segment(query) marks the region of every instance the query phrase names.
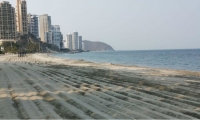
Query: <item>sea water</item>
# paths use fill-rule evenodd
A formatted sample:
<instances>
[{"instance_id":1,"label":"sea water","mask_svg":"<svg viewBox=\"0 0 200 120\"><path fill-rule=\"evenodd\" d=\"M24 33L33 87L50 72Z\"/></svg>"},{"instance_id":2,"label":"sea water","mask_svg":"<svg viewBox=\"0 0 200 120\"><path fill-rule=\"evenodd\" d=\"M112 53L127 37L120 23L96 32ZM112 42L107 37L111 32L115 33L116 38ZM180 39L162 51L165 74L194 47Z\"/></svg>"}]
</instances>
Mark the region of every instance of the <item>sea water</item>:
<instances>
[{"instance_id":1,"label":"sea water","mask_svg":"<svg viewBox=\"0 0 200 120\"><path fill-rule=\"evenodd\" d=\"M78 60L81 59L88 61L102 63L111 63L125 65L133 65L145 67L159 68L163 68L179 70L181 70L200 71L200 49L193 49L189 50L156 50L126 51L119 51L99 52L87 52L72 54L54 54L54 56L65 58L74 59Z\"/></svg>"}]
</instances>

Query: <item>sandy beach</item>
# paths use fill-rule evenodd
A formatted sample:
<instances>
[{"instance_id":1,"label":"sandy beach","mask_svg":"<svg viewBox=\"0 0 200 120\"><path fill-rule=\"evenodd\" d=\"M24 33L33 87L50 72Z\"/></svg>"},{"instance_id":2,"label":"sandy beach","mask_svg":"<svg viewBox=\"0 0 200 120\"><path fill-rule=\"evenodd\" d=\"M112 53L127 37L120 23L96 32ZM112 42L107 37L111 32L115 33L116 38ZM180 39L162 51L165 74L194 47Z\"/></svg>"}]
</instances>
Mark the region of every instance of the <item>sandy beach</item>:
<instances>
[{"instance_id":1,"label":"sandy beach","mask_svg":"<svg viewBox=\"0 0 200 120\"><path fill-rule=\"evenodd\" d=\"M82 60L74 60L58 58L45 54L33 54L26 57L20 58L15 55L10 55L0 56L0 119L196 119L196 118L200 119L200 72L160 69L149 68L133 66L125 66L106 63L94 63Z\"/></svg>"}]
</instances>

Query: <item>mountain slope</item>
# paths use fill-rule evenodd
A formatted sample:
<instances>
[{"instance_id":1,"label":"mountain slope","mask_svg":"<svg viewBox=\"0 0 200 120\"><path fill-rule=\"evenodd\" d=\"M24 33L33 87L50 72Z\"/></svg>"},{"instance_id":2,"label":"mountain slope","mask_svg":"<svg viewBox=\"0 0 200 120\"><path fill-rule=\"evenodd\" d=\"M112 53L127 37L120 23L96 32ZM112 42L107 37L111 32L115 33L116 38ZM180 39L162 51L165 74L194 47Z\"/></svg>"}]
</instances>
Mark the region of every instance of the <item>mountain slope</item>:
<instances>
[{"instance_id":1,"label":"mountain slope","mask_svg":"<svg viewBox=\"0 0 200 120\"><path fill-rule=\"evenodd\" d=\"M85 50L94 51L114 51L114 49L109 45L105 43L101 42L94 42L86 40L83 41Z\"/></svg>"}]
</instances>

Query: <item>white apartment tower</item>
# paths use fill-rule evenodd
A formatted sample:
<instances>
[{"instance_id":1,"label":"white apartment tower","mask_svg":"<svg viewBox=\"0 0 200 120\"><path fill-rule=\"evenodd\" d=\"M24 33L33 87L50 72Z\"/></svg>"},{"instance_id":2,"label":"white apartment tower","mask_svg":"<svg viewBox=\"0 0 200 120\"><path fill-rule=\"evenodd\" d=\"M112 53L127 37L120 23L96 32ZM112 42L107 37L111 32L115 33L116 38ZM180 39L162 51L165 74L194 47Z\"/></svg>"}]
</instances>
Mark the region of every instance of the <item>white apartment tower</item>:
<instances>
[{"instance_id":1,"label":"white apartment tower","mask_svg":"<svg viewBox=\"0 0 200 120\"><path fill-rule=\"evenodd\" d=\"M79 46L78 43L79 39L78 34L78 32L73 32L72 37L72 49L74 50L78 50L79 49L78 46Z\"/></svg>"},{"instance_id":2,"label":"white apartment tower","mask_svg":"<svg viewBox=\"0 0 200 120\"><path fill-rule=\"evenodd\" d=\"M64 44L65 48L67 48L71 50L72 50L72 34L70 33L66 35L66 40Z\"/></svg>"},{"instance_id":3,"label":"white apartment tower","mask_svg":"<svg viewBox=\"0 0 200 120\"><path fill-rule=\"evenodd\" d=\"M38 16L36 15L29 14L27 15L28 25L28 33L32 33L35 37L39 38L39 29L38 20Z\"/></svg>"},{"instance_id":4,"label":"white apartment tower","mask_svg":"<svg viewBox=\"0 0 200 120\"><path fill-rule=\"evenodd\" d=\"M39 25L40 37L42 42L47 42L45 39L45 33L51 31L52 28L51 23L51 16L48 16L48 14L43 14L45 15L40 15L39 18Z\"/></svg>"},{"instance_id":5,"label":"white apartment tower","mask_svg":"<svg viewBox=\"0 0 200 120\"><path fill-rule=\"evenodd\" d=\"M17 32L21 35L28 34L28 30L27 17L27 5L26 0L16 0L16 18L17 28Z\"/></svg>"},{"instance_id":6,"label":"white apartment tower","mask_svg":"<svg viewBox=\"0 0 200 120\"><path fill-rule=\"evenodd\" d=\"M79 36L79 40L78 43L79 41L79 46L78 46L80 51L81 49L82 51L82 36Z\"/></svg>"},{"instance_id":7,"label":"white apartment tower","mask_svg":"<svg viewBox=\"0 0 200 120\"><path fill-rule=\"evenodd\" d=\"M12 6L9 2L4 1L0 3L0 42L7 41L12 41L16 40L16 23L15 8L13 7Z\"/></svg>"},{"instance_id":8,"label":"white apartment tower","mask_svg":"<svg viewBox=\"0 0 200 120\"><path fill-rule=\"evenodd\" d=\"M82 44L82 50L85 50L85 46L83 41Z\"/></svg>"}]
</instances>

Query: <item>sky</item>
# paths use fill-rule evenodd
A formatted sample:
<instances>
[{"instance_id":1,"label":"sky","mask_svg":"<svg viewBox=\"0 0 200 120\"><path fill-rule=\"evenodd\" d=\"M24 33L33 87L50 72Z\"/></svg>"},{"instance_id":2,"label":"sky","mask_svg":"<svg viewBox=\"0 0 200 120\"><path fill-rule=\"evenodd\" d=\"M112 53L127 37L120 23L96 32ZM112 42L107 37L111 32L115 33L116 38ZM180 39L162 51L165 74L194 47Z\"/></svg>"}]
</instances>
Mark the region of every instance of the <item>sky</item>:
<instances>
[{"instance_id":1,"label":"sky","mask_svg":"<svg viewBox=\"0 0 200 120\"><path fill-rule=\"evenodd\" d=\"M187 49L200 48L200 0L27 0L28 9L28 13L40 15L45 14L51 16L53 25L60 25L64 38L65 39L66 34L74 31L78 31L79 35L83 36L83 40L99 41L104 42L112 46L116 50L145 50L168 49ZM6 0L8 1L15 6L15 0Z\"/></svg>"}]
</instances>

